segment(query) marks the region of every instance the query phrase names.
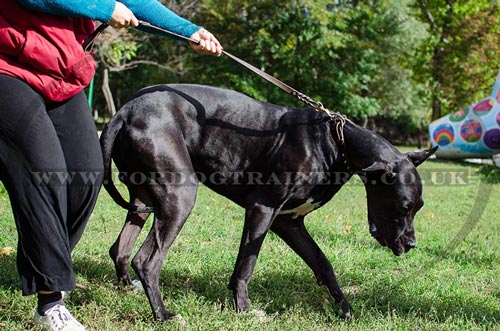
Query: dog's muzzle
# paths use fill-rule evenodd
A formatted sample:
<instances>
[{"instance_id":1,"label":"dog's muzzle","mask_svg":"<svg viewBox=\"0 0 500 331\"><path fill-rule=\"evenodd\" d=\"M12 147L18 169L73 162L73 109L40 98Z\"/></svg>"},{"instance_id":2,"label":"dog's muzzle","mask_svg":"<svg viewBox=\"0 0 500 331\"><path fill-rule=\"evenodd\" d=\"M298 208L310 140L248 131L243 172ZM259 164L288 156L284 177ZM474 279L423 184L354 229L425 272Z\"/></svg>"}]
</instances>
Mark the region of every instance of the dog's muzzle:
<instances>
[{"instance_id":1,"label":"dog's muzzle","mask_svg":"<svg viewBox=\"0 0 500 331\"><path fill-rule=\"evenodd\" d=\"M370 219L369 225L370 227L369 231L373 238L377 240L380 245L386 247L390 248L395 255L399 256L403 254L416 247L416 241L413 235L409 235L410 232L406 232L400 235L393 243L389 243L382 233Z\"/></svg>"}]
</instances>

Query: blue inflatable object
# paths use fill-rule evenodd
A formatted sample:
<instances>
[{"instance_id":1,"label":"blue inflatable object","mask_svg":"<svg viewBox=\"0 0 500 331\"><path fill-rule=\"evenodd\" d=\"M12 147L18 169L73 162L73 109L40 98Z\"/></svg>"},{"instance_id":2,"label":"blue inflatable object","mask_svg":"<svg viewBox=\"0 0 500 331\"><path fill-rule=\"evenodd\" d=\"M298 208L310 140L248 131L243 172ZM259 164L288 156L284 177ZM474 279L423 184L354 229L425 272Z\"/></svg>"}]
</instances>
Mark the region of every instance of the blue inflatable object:
<instances>
[{"instance_id":1,"label":"blue inflatable object","mask_svg":"<svg viewBox=\"0 0 500 331\"><path fill-rule=\"evenodd\" d=\"M429 135L432 146L439 146L435 156L443 158L486 158L500 153L500 73L499 73L490 96L463 109L443 117L433 122L429 126Z\"/></svg>"}]
</instances>

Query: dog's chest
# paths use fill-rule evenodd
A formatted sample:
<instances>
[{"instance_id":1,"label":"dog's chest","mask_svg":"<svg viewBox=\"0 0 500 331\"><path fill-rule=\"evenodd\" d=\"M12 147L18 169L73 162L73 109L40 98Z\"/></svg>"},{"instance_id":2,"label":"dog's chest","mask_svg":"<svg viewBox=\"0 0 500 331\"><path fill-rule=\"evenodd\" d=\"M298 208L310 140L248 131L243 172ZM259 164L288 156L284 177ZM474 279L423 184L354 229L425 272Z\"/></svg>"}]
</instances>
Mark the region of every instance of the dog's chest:
<instances>
[{"instance_id":1,"label":"dog's chest","mask_svg":"<svg viewBox=\"0 0 500 331\"><path fill-rule=\"evenodd\" d=\"M278 215L292 215L291 217L295 219L296 218L300 216L304 216L321 206L322 202L320 201L315 202L313 198L308 198L307 200L300 205L291 209L285 209L280 211Z\"/></svg>"}]
</instances>

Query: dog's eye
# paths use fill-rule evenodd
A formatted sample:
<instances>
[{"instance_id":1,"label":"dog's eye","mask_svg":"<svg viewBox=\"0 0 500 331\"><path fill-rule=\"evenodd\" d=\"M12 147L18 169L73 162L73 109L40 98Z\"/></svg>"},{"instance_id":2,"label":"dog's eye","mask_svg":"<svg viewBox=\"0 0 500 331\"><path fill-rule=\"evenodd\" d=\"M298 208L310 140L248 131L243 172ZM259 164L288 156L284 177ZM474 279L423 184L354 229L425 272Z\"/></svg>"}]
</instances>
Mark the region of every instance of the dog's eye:
<instances>
[{"instance_id":1,"label":"dog's eye","mask_svg":"<svg viewBox=\"0 0 500 331\"><path fill-rule=\"evenodd\" d=\"M387 172L382 175L381 179L380 179L382 183L391 185L394 184L397 177L397 174L394 172Z\"/></svg>"},{"instance_id":2,"label":"dog's eye","mask_svg":"<svg viewBox=\"0 0 500 331\"><path fill-rule=\"evenodd\" d=\"M407 213L413 210L414 206L414 204L410 202L408 202L406 203L402 205L401 204L401 209L406 213Z\"/></svg>"}]
</instances>

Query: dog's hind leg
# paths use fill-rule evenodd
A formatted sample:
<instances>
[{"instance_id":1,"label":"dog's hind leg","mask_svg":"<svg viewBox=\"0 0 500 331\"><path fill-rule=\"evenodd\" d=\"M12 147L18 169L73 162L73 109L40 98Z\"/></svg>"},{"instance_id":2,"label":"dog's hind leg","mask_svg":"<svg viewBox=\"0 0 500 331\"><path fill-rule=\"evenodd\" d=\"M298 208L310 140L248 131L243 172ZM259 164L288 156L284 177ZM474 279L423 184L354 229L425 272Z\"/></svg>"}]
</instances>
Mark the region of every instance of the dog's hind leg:
<instances>
[{"instance_id":1,"label":"dog's hind leg","mask_svg":"<svg viewBox=\"0 0 500 331\"><path fill-rule=\"evenodd\" d=\"M350 305L341 290L338 284L331 264L314 240L310 235L304 225L304 217L300 217L296 219L291 218L290 216L280 215L273 223L271 230L277 234L281 238L300 256L313 271L317 279L318 284L326 287L335 304L340 304L342 311L342 318L351 319Z\"/></svg>"},{"instance_id":2,"label":"dog's hind leg","mask_svg":"<svg viewBox=\"0 0 500 331\"><path fill-rule=\"evenodd\" d=\"M133 259L132 266L140 279L151 306L155 319L163 321L176 315L167 310L163 303L159 288L159 281L161 268L167 253L185 222L195 203L197 185L189 184L184 185L158 185L153 189L155 198L153 199L154 215L154 219L152 227L147 237L139 250Z\"/></svg>"},{"instance_id":3,"label":"dog's hind leg","mask_svg":"<svg viewBox=\"0 0 500 331\"><path fill-rule=\"evenodd\" d=\"M132 281L130 277L129 268L129 261L135 243L150 213L138 213L128 212L125 223L116 241L111 247L109 251L110 256L114 263L117 276L119 282L125 285L132 285ZM139 199L132 199L132 203L136 205L144 205Z\"/></svg>"},{"instance_id":4,"label":"dog's hind leg","mask_svg":"<svg viewBox=\"0 0 500 331\"><path fill-rule=\"evenodd\" d=\"M232 275L228 287L233 293L236 311L241 312L248 310L250 306L248 295L248 286L263 242L265 237L276 214L276 209L257 202L256 202L246 209L244 228L238 255L236 261L233 274Z\"/></svg>"}]
</instances>

